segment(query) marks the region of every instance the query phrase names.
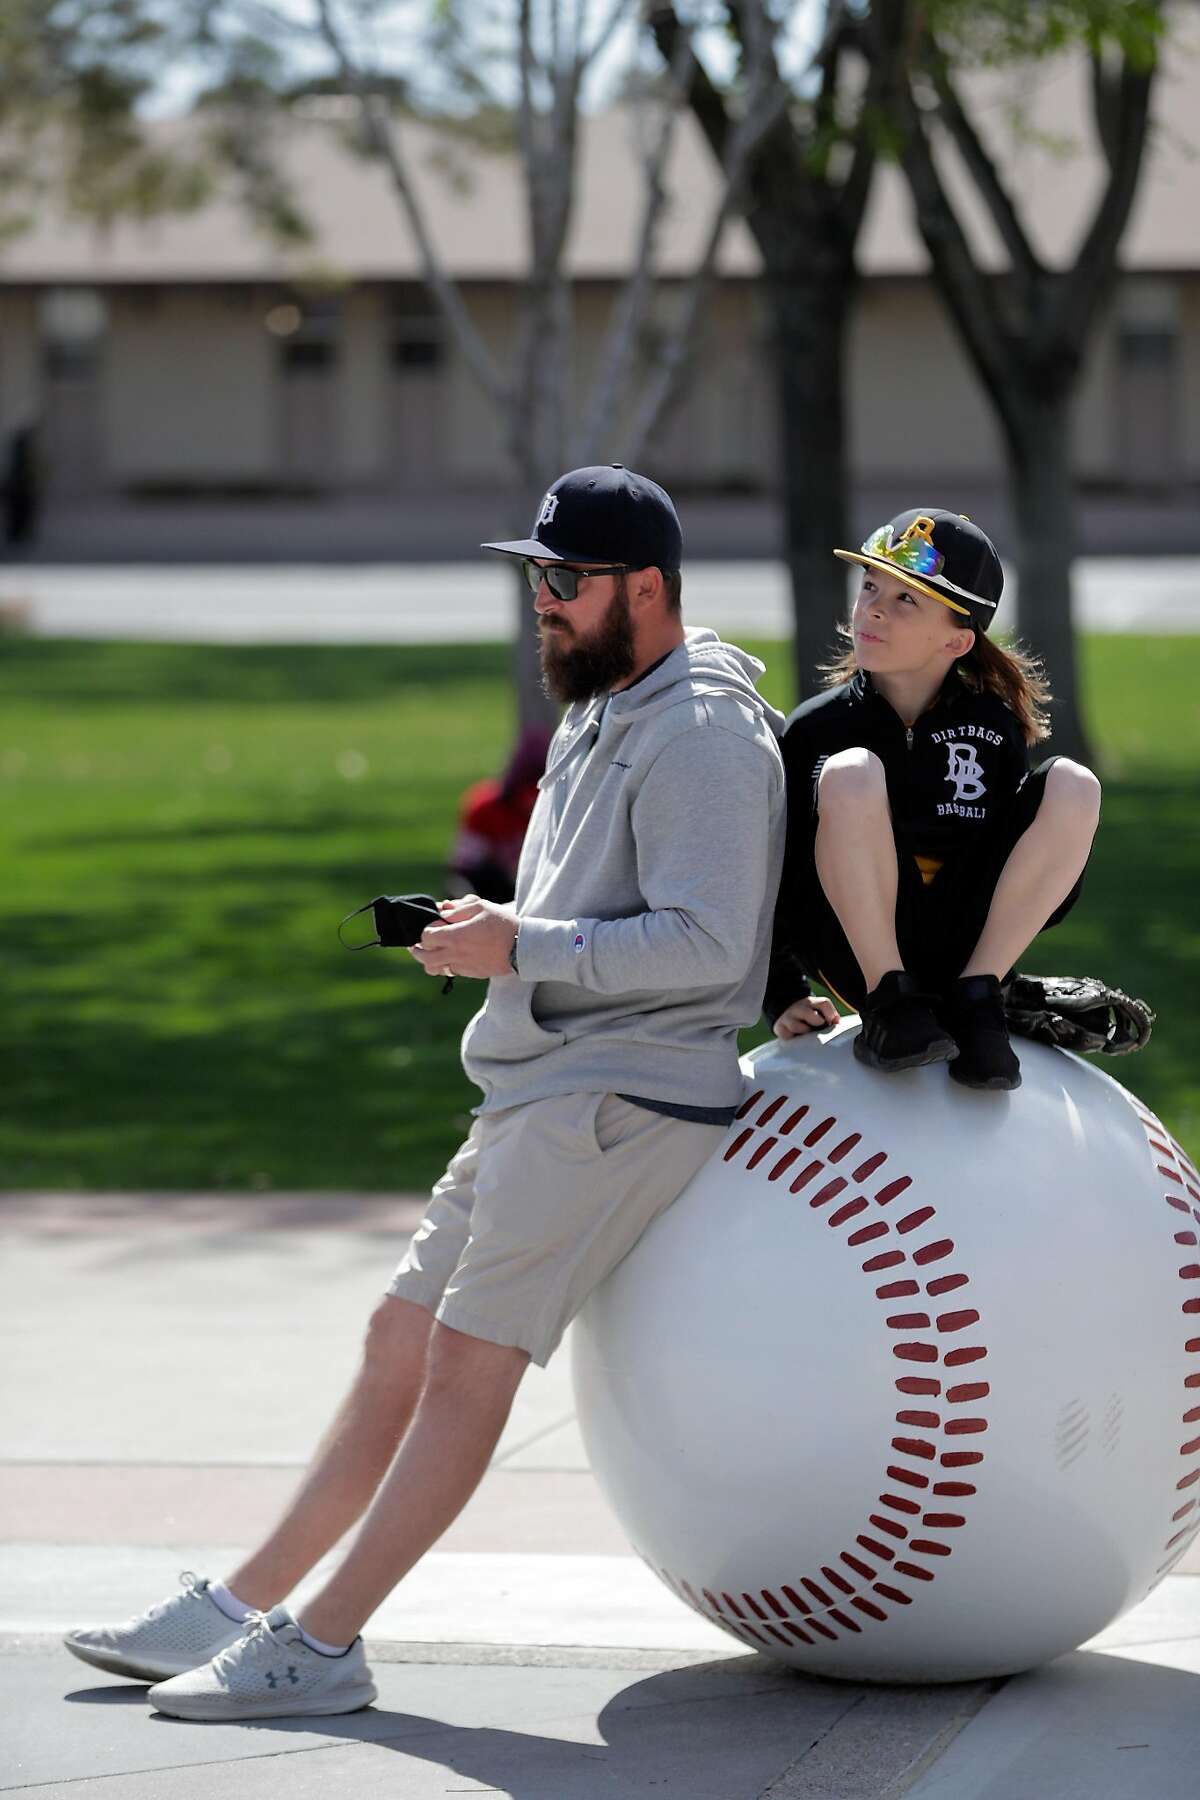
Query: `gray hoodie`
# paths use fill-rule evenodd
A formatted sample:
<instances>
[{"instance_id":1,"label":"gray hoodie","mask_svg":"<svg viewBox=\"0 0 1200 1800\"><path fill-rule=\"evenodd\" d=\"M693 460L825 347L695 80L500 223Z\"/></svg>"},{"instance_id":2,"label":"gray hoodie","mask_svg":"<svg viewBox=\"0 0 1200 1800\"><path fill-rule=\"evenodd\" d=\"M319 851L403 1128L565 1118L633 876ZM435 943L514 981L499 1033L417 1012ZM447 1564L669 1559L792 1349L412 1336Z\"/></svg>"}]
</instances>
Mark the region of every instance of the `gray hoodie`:
<instances>
[{"instance_id":1,"label":"gray hoodie","mask_svg":"<svg viewBox=\"0 0 1200 1800\"><path fill-rule=\"evenodd\" d=\"M482 1113L567 1092L611 1091L705 1107L736 1105L742 1096L735 1033L758 1017L763 997L785 822L784 776L777 742L782 717L756 692L763 665L707 629L691 629L684 642L632 688L570 707L554 737L521 858L516 893L519 974L492 978L484 1005L467 1026L462 1045L463 1069L483 1091Z\"/></svg>"}]
</instances>

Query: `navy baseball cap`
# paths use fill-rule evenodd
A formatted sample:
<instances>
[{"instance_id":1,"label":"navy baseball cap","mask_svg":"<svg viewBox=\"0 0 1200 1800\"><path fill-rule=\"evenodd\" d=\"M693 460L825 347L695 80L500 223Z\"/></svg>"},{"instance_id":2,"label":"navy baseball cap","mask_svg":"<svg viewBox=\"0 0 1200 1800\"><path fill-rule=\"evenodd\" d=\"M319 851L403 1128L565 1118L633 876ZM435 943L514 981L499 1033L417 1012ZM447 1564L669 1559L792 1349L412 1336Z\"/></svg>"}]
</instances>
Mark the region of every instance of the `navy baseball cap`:
<instances>
[{"instance_id":1,"label":"navy baseball cap","mask_svg":"<svg viewBox=\"0 0 1200 1800\"><path fill-rule=\"evenodd\" d=\"M933 508L907 510L873 532L858 552L834 549L834 555L903 579L909 588L933 598L964 617L973 629L986 632L994 617L1002 593L1004 577L1002 563L989 537L964 515Z\"/></svg>"},{"instance_id":2,"label":"navy baseball cap","mask_svg":"<svg viewBox=\"0 0 1200 1800\"><path fill-rule=\"evenodd\" d=\"M483 544L479 547L514 557L571 563L613 563L635 569L656 566L665 574L676 573L681 567L682 533L675 507L665 490L654 481L619 464L580 467L559 477L542 498L528 539Z\"/></svg>"}]
</instances>

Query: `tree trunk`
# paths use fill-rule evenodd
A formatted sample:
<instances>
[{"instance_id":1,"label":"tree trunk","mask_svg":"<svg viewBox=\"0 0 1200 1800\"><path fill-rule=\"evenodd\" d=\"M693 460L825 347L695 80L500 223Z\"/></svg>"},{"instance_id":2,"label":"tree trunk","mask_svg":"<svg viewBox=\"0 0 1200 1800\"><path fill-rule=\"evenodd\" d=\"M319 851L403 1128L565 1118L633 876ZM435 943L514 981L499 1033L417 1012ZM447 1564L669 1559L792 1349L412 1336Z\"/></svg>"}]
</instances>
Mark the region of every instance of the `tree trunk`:
<instances>
[{"instance_id":1,"label":"tree trunk","mask_svg":"<svg viewBox=\"0 0 1200 1800\"><path fill-rule=\"evenodd\" d=\"M1010 406L1005 424L1009 479L1018 534L1018 629L1023 640L1044 660L1053 696L1051 751L1089 763L1089 751L1083 722L1072 615L1072 563L1075 553L1075 502L1071 469L1072 389L1068 386L1057 390L1046 383L1041 393L1024 395Z\"/></svg>"},{"instance_id":2,"label":"tree trunk","mask_svg":"<svg viewBox=\"0 0 1200 1800\"><path fill-rule=\"evenodd\" d=\"M797 697L805 698L820 688L819 666L837 649L836 628L846 617L846 567L832 555L834 547L852 547L848 521L844 373L846 332L857 277L851 264L826 271L767 271L766 280L773 324L773 359L778 391L781 494L784 518L784 555L791 582L795 620L794 651Z\"/></svg>"}]
</instances>

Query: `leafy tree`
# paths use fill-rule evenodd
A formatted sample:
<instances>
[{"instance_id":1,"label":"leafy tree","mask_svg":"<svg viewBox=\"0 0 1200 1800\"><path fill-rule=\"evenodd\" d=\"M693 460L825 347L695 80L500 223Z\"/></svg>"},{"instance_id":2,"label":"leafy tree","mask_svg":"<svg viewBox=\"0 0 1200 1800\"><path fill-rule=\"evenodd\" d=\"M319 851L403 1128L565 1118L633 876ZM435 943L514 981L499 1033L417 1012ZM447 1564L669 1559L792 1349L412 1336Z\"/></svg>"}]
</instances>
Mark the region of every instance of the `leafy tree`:
<instances>
[{"instance_id":1,"label":"leafy tree","mask_svg":"<svg viewBox=\"0 0 1200 1800\"><path fill-rule=\"evenodd\" d=\"M748 57L745 84L753 102L723 140L720 190L697 266L683 285L648 381L640 359L658 292L658 241L669 198L665 170L685 98L693 51L684 39L653 79L640 72L636 0L500 0L490 8L443 0L430 11L394 0L309 0L284 12L260 0L188 0L196 41L226 63L217 91L229 92L229 57L254 62L253 43L275 45L289 65L301 58L310 73L306 84L354 97L359 149L386 170L401 218L416 244L423 278L461 357L492 409L507 456L511 530L524 534L546 481L565 468L615 454L634 465L648 437L681 391L721 236L736 202L742 169L774 118L767 38L758 57ZM420 190L411 173L412 142L405 124L417 112L482 147L515 147L522 175L528 260L517 294L510 354L499 359L479 331L461 287L438 254ZM642 173L636 252L612 307L592 382L583 388L574 355L574 285L566 254L576 195L582 94L600 64L616 57L626 42L627 90L637 93ZM523 584L517 591L519 704L522 720L546 711L533 653L534 617ZM285 106L291 97L275 84L275 101Z\"/></svg>"},{"instance_id":2,"label":"leafy tree","mask_svg":"<svg viewBox=\"0 0 1200 1800\"><path fill-rule=\"evenodd\" d=\"M209 189L204 159L167 150L146 136L137 110L179 44L169 13L153 0L5 0L0 19L0 239L27 228L35 208L49 197L74 212L105 220L124 213L139 216L197 204Z\"/></svg>"},{"instance_id":3,"label":"leafy tree","mask_svg":"<svg viewBox=\"0 0 1200 1800\"><path fill-rule=\"evenodd\" d=\"M1152 86L1163 23L1163 7L1149 0L1052 0L1026 5L1018 0L876 0L893 12L906 51L892 101L902 163L937 287L1000 424L1019 539L1020 623L1023 635L1045 658L1056 698L1053 720L1054 749L1086 757L1071 617L1071 567L1076 539L1071 457L1072 409L1091 336L1116 283L1120 243L1134 202L1149 125ZM1093 125L1105 176L1071 261L1055 268L1039 255L964 77L976 69L1043 58L1066 51L1087 55ZM985 271L971 245L960 200L946 178L953 158L987 211L1009 256L1009 271L1000 278Z\"/></svg>"},{"instance_id":4,"label":"leafy tree","mask_svg":"<svg viewBox=\"0 0 1200 1800\"><path fill-rule=\"evenodd\" d=\"M769 346L779 417L778 476L782 495L785 557L793 592L795 676L799 694L811 693L845 611L845 571L830 555L831 544L849 542L846 351L859 283L855 249L886 122L884 104L899 51L897 31L903 21L845 0L827 0L810 11L815 48L786 67L777 49L781 23L796 24L796 8L763 0L730 0L720 8L719 25L734 54L731 74L719 76L704 49L711 8L697 16L684 4L656 8L651 21L663 54L672 56L683 33L697 35L697 52L690 80L690 101L715 153L722 156L730 133L754 99L747 94L746 68L767 57L774 118L749 160L744 182L743 214L763 259L762 291L770 324Z\"/></svg>"}]
</instances>

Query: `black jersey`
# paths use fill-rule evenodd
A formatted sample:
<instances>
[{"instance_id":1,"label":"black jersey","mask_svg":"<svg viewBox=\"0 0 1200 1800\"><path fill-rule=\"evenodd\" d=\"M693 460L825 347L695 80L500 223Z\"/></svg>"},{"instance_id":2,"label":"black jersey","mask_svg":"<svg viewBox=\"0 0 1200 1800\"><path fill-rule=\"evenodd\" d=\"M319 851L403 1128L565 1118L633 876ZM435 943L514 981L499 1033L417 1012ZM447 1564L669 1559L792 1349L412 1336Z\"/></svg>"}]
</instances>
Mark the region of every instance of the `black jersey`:
<instances>
[{"instance_id":1,"label":"black jersey","mask_svg":"<svg viewBox=\"0 0 1200 1800\"><path fill-rule=\"evenodd\" d=\"M936 870L985 850L992 833L1003 829L1030 765L1020 721L997 696L972 692L953 668L932 706L908 727L861 670L850 681L801 703L788 718L782 741L788 796L787 851L777 910L767 1014L809 990L803 975L805 922L801 897L811 874L816 817L816 780L829 755L857 746L873 752L883 764L898 853L918 861L930 880Z\"/></svg>"},{"instance_id":2,"label":"black jersey","mask_svg":"<svg viewBox=\"0 0 1200 1800\"><path fill-rule=\"evenodd\" d=\"M944 862L979 838L1005 814L1029 766L1022 728L1012 711L995 695L974 693L952 669L934 704L908 728L862 670L846 683L801 703L787 719L782 745L788 784L789 838L812 833L816 777L828 756L854 746L871 750L883 764L898 848Z\"/></svg>"}]
</instances>

